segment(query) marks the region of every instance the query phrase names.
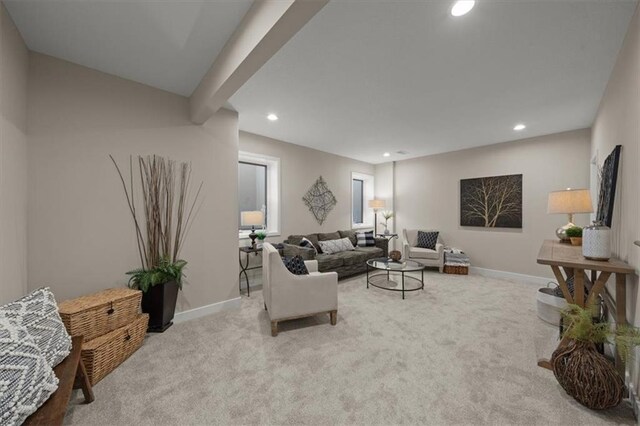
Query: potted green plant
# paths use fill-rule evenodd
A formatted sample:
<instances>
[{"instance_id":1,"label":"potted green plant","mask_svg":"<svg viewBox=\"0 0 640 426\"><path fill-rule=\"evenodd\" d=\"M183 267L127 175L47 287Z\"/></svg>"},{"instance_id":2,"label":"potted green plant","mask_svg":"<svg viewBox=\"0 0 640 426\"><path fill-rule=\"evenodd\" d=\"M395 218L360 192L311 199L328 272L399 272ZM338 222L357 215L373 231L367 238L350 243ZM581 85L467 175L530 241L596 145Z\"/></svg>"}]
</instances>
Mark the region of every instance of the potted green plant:
<instances>
[{"instance_id":1,"label":"potted green plant","mask_svg":"<svg viewBox=\"0 0 640 426\"><path fill-rule=\"evenodd\" d=\"M177 299L178 292L182 287L184 275L183 271L188 263L179 257L185 238L195 216L196 206L202 186L202 182L194 195L190 197L191 168L188 163L177 164L173 161L155 155L146 157L138 156L137 161L138 170L134 170L132 156L129 162L129 175L127 182L114 158L110 157L119 175L133 220L140 263L140 268L127 272L130 277L128 285L143 292L141 305L142 311L149 314L148 332L162 332L172 325ZM140 176L140 181L136 182L135 176Z\"/></svg>"},{"instance_id":2,"label":"potted green plant","mask_svg":"<svg viewBox=\"0 0 640 426\"><path fill-rule=\"evenodd\" d=\"M569 237L571 241L571 244L575 246L581 246L582 244L582 235L583 231L582 227L574 226L567 229L566 232L567 237Z\"/></svg>"},{"instance_id":3,"label":"potted green plant","mask_svg":"<svg viewBox=\"0 0 640 426\"><path fill-rule=\"evenodd\" d=\"M262 247L262 245L267 236L267 232L263 230L259 230L261 231L256 231L257 238L259 241L259 246Z\"/></svg>"},{"instance_id":4,"label":"potted green plant","mask_svg":"<svg viewBox=\"0 0 640 426\"><path fill-rule=\"evenodd\" d=\"M629 326L621 326L613 328L606 322L597 322L594 318L594 307L583 308L574 304L570 304L562 312L563 322L567 325L563 337L569 339L569 344L560 347L553 353L551 361L556 378L565 391L579 402L589 408L596 409L604 409L618 406L624 395L624 381L611 361L597 351L596 344L608 343L614 343L621 358L625 360L629 358L633 347L640 345L640 329Z\"/></svg>"}]
</instances>

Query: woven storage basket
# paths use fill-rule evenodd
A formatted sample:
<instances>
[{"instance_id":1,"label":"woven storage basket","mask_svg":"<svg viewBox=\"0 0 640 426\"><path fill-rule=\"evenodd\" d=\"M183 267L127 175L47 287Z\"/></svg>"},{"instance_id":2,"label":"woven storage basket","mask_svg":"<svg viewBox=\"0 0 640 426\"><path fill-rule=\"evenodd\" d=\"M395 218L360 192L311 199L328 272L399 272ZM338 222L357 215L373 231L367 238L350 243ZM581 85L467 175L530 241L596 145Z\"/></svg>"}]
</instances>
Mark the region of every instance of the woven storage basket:
<instances>
[{"instance_id":1,"label":"woven storage basket","mask_svg":"<svg viewBox=\"0 0 640 426\"><path fill-rule=\"evenodd\" d=\"M149 318L148 314L142 314L130 324L124 326L112 331L107 334L84 343L81 354L87 373L90 382L93 386L122 363L142 345L146 332Z\"/></svg>"},{"instance_id":2,"label":"woven storage basket","mask_svg":"<svg viewBox=\"0 0 640 426\"><path fill-rule=\"evenodd\" d=\"M451 274L468 275L468 270L470 269L466 266L462 266L446 265L444 267L444 273Z\"/></svg>"},{"instance_id":3,"label":"woven storage basket","mask_svg":"<svg viewBox=\"0 0 640 426\"><path fill-rule=\"evenodd\" d=\"M140 306L142 295L142 291L125 288L113 288L89 295L65 301L59 304L60 315L65 326L71 336L84 336L85 342L100 336L134 321L140 312Z\"/></svg>"}]
</instances>

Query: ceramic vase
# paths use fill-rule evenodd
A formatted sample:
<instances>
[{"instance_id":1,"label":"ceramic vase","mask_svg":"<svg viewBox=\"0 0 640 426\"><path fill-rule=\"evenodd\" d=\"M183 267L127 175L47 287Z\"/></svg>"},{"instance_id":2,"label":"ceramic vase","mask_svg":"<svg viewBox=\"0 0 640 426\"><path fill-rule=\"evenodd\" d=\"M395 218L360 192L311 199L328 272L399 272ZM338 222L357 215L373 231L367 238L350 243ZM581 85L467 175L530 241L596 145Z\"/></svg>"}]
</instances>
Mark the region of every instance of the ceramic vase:
<instances>
[{"instance_id":1,"label":"ceramic vase","mask_svg":"<svg viewBox=\"0 0 640 426\"><path fill-rule=\"evenodd\" d=\"M599 221L594 221L593 225L585 227L583 230L582 243L582 252L584 257L591 260L598 260L607 261L611 256L611 232L610 228L604 225Z\"/></svg>"}]
</instances>

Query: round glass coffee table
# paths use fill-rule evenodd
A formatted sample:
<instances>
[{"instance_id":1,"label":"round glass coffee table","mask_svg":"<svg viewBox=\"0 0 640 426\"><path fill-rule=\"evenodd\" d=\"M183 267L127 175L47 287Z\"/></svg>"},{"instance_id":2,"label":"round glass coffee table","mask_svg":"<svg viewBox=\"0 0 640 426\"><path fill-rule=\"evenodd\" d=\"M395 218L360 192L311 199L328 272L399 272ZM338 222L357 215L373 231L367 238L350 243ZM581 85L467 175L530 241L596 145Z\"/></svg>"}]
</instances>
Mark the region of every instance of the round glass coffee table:
<instances>
[{"instance_id":1,"label":"round glass coffee table","mask_svg":"<svg viewBox=\"0 0 640 426\"><path fill-rule=\"evenodd\" d=\"M423 290L424 288L424 265L418 262L409 260L397 262L387 258L375 258L367 261L367 289L370 285L385 290L402 292L402 298L405 299L405 292ZM420 271L421 275L420 279L413 276L404 276L408 272L416 272ZM401 284L390 278L396 277L401 275ZM371 269L384 272L370 272Z\"/></svg>"}]
</instances>

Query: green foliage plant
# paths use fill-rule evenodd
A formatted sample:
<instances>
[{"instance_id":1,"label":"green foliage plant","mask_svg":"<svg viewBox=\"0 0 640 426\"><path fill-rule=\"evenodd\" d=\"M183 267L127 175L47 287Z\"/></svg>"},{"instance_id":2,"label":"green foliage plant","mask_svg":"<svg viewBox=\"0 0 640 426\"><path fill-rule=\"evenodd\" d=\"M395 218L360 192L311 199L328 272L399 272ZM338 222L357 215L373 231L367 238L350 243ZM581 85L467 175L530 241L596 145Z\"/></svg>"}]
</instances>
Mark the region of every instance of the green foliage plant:
<instances>
[{"instance_id":1,"label":"green foliage plant","mask_svg":"<svg viewBox=\"0 0 640 426\"><path fill-rule=\"evenodd\" d=\"M568 228L566 232L567 237L572 238L581 238L582 236L583 230L581 227L575 226L574 227Z\"/></svg>"},{"instance_id":2,"label":"green foliage plant","mask_svg":"<svg viewBox=\"0 0 640 426\"><path fill-rule=\"evenodd\" d=\"M182 289L182 279L184 276L183 270L187 263L185 260L179 260L172 262L167 258L162 258L157 265L151 269L146 269L140 268L126 273L131 276L128 284L130 288L138 289L146 293L150 287L160 284L175 281L177 282L179 289Z\"/></svg>"},{"instance_id":3,"label":"green foliage plant","mask_svg":"<svg viewBox=\"0 0 640 426\"><path fill-rule=\"evenodd\" d=\"M257 239L261 241L265 240L267 236L267 232L263 231L256 231Z\"/></svg>"},{"instance_id":4,"label":"green foliage plant","mask_svg":"<svg viewBox=\"0 0 640 426\"><path fill-rule=\"evenodd\" d=\"M609 322L594 322L594 305L584 308L574 304L569 304L562 312L562 316L566 326L564 335L574 340L584 342L590 342L595 344L608 343L615 344L619 353L621 358L625 361L631 357L632 349L640 344L640 328L626 325L613 328Z\"/></svg>"}]
</instances>

